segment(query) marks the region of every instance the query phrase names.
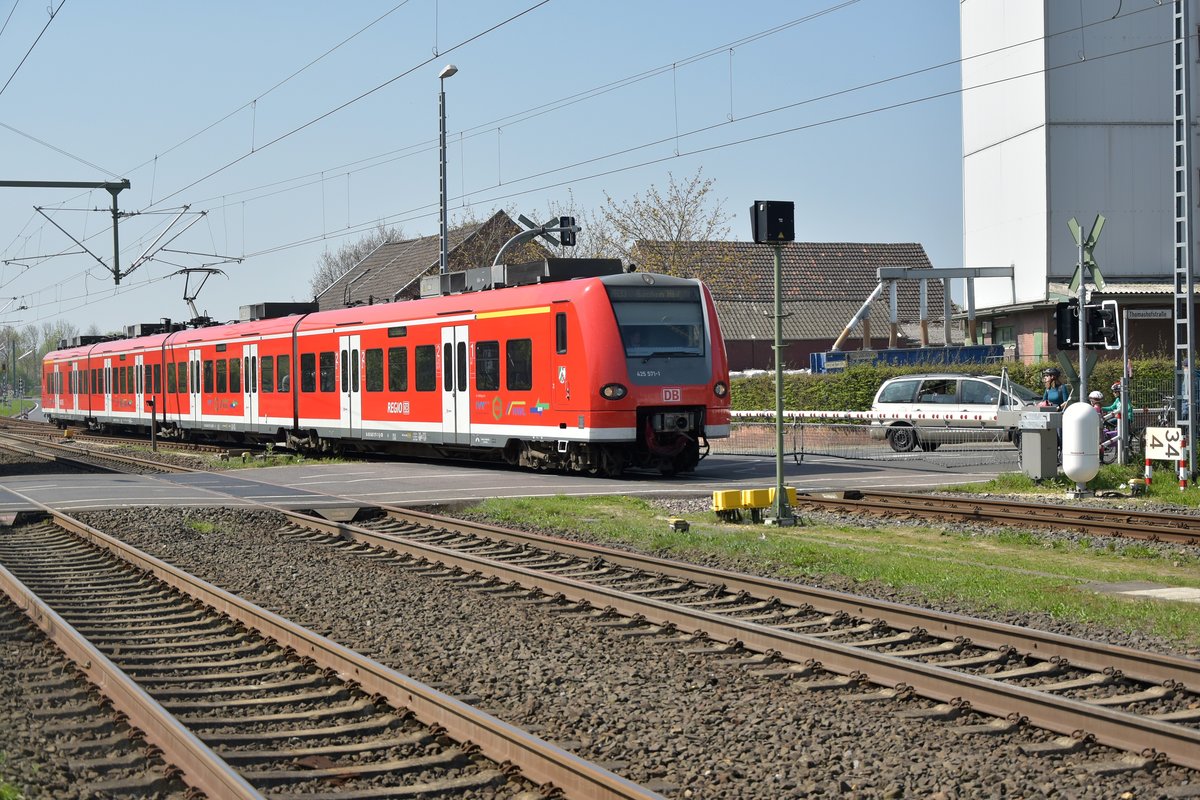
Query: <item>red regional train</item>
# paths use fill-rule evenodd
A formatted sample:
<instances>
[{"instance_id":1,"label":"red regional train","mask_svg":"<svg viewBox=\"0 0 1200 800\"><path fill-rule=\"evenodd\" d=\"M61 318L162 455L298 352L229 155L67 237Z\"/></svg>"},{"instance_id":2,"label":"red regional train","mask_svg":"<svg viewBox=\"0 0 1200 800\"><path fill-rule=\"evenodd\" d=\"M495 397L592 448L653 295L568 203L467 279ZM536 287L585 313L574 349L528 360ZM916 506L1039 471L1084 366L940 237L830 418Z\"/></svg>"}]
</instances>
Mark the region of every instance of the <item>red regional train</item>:
<instances>
[{"instance_id":1,"label":"red regional train","mask_svg":"<svg viewBox=\"0 0 1200 800\"><path fill-rule=\"evenodd\" d=\"M665 474L692 471L708 449L708 439L729 436L730 408L727 355L711 296L701 281L651 273L623 272L617 260L554 260L477 269L424 279L437 285L420 299L200 327L166 326L161 332L127 339L92 341L83 338L44 357L43 400L46 416L60 426L84 424L97 430L148 430L153 421L164 437L274 443L298 450L384 452L416 455L485 456L528 467L615 476L628 467L657 469ZM462 291L442 293L453 278Z\"/></svg>"}]
</instances>

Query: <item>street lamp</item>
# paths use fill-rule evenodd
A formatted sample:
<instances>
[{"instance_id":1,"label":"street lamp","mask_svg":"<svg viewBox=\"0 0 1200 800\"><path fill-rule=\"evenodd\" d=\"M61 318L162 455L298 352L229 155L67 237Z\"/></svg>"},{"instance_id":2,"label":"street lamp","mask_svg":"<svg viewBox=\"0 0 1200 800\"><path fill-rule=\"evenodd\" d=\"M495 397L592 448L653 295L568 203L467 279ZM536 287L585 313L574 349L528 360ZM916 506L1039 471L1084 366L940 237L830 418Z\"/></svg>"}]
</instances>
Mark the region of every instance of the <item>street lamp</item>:
<instances>
[{"instance_id":1,"label":"street lamp","mask_svg":"<svg viewBox=\"0 0 1200 800\"><path fill-rule=\"evenodd\" d=\"M446 145L446 122L444 81L458 72L457 66L448 63L439 74L440 91L439 96L439 110L440 132L439 144L440 158L440 247L439 274L443 275L447 273L448 248L447 212Z\"/></svg>"}]
</instances>

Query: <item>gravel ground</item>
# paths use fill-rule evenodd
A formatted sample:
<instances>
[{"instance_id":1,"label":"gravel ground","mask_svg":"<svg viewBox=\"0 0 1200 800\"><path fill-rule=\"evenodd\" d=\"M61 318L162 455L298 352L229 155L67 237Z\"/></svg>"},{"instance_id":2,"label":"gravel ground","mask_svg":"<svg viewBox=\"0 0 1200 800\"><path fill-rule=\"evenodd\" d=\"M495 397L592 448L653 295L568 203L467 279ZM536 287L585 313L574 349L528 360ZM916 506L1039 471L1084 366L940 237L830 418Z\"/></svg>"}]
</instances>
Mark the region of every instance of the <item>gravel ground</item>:
<instances>
[{"instance_id":1,"label":"gravel ground","mask_svg":"<svg viewBox=\"0 0 1200 800\"><path fill-rule=\"evenodd\" d=\"M285 537L273 515L237 509L189 511L186 516L215 522L213 533L201 533L174 509L150 509L90 514L87 521L192 572L400 670L458 696L672 797L737 798L824 797L1004 797L1141 798L1167 796L1165 788L1200 780L1196 774L1170 766L1098 778L1087 766L1114 760L1118 755L1101 747L1057 757L1027 756L1018 746L1051 739L1048 733L1028 730L988 737L952 735L953 723L903 718L903 712L928 705L923 701L872 703L856 701L852 692L809 692L800 680L771 680L717 656L688 652L689 645L648 641L592 624L583 617L423 578L392 565Z\"/></svg>"},{"instance_id":2,"label":"gravel ground","mask_svg":"<svg viewBox=\"0 0 1200 800\"><path fill-rule=\"evenodd\" d=\"M112 712L96 700L87 681L74 678L74 671L69 661L35 629L8 599L0 593L0 778L22 792L25 797L59 800L103 800L107 798L183 798L186 786L165 778L160 761L138 761L133 769L96 762L97 755L116 758L142 748L144 743L126 738L92 751L78 751L71 746L82 741L104 737L117 730ZM133 788L122 791L104 785L110 781L128 781ZM70 709L66 715L56 709Z\"/></svg>"},{"instance_id":3,"label":"gravel ground","mask_svg":"<svg viewBox=\"0 0 1200 800\"><path fill-rule=\"evenodd\" d=\"M0 478L33 475L45 475L69 473L73 474L89 472L88 470L70 465L46 461L6 451L0 450Z\"/></svg>"}]
</instances>

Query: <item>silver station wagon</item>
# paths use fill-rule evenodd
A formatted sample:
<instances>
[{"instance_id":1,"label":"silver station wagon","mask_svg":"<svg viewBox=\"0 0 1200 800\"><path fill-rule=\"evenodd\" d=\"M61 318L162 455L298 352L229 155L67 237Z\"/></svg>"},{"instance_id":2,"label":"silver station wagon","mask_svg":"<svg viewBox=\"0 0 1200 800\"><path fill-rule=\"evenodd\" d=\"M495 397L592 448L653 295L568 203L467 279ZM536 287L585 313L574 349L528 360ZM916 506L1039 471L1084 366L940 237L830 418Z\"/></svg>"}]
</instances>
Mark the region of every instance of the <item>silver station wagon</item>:
<instances>
[{"instance_id":1,"label":"silver station wagon","mask_svg":"<svg viewBox=\"0 0 1200 800\"><path fill-rule=\"evenodd\" d=\"M1031 390L1010 381L1004 384L1000 376L976 376L947 373L898 376L884 381L877 393L870 410L899 417L872 422L872 439L887 439L895 451L906 452L918 447L930 452L943 443L1009 441L1019 444L1019 430L1001 425L990 417L998 411L1018 411L1035 409L1041 398Z\"/></svg>"}]
</instances>

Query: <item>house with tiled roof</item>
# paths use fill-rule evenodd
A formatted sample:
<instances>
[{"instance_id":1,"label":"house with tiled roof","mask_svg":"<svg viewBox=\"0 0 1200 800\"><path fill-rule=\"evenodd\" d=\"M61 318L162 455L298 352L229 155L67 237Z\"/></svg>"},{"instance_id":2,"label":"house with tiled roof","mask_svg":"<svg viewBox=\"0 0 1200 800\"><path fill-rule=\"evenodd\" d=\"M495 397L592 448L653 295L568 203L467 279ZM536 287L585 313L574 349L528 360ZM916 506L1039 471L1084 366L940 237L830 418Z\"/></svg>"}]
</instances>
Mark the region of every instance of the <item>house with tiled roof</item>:
<instances>
[{"instance_id":1,"label":"house with tiled roof","mask_svg":"<svg viewBox=\"0 0 1200 800\"><path fill-rule=\"evenodd\" d=\"M783 308L784 367L790 369L808 368L810 353L829 351L879 284L877 269L884 267L933 270L922 245L915 243L850 243L786 242L781 247L781 281ZM701 278L712 291L732 370L774 369L774 249L752 242L706 241L702 242L637 242L634 251L639 268ZM934 336L934 345L943 342L943 283L936 279L927 281L926 308L928 323L923 332L920 325L920 281L902 281L897 284L898 331L894 338L890 326L890 297L885 293L871 304L864 322L853 329L841 349L879 349L920 344L922 333Z\"/></svg>"},{"instance_id":2,"label":"house with tiled roof","mask_svg":"<svg viewBox=\"0 0 1200 800\"><path fill-rule=\"evenodd\" d=\"M440 235L417 238L384 242L315 297L321 310L337 309L360 304L375 304L419 297L421 277L437 275L440 267ZM490 264L504 243L524 230L501 209L483 223L473 223L448 230L447 272L455 272ZM526 242L512 250L506 260L514 263L544 259L553 255L535 242Z\"/></svg>"}]
</instances>

